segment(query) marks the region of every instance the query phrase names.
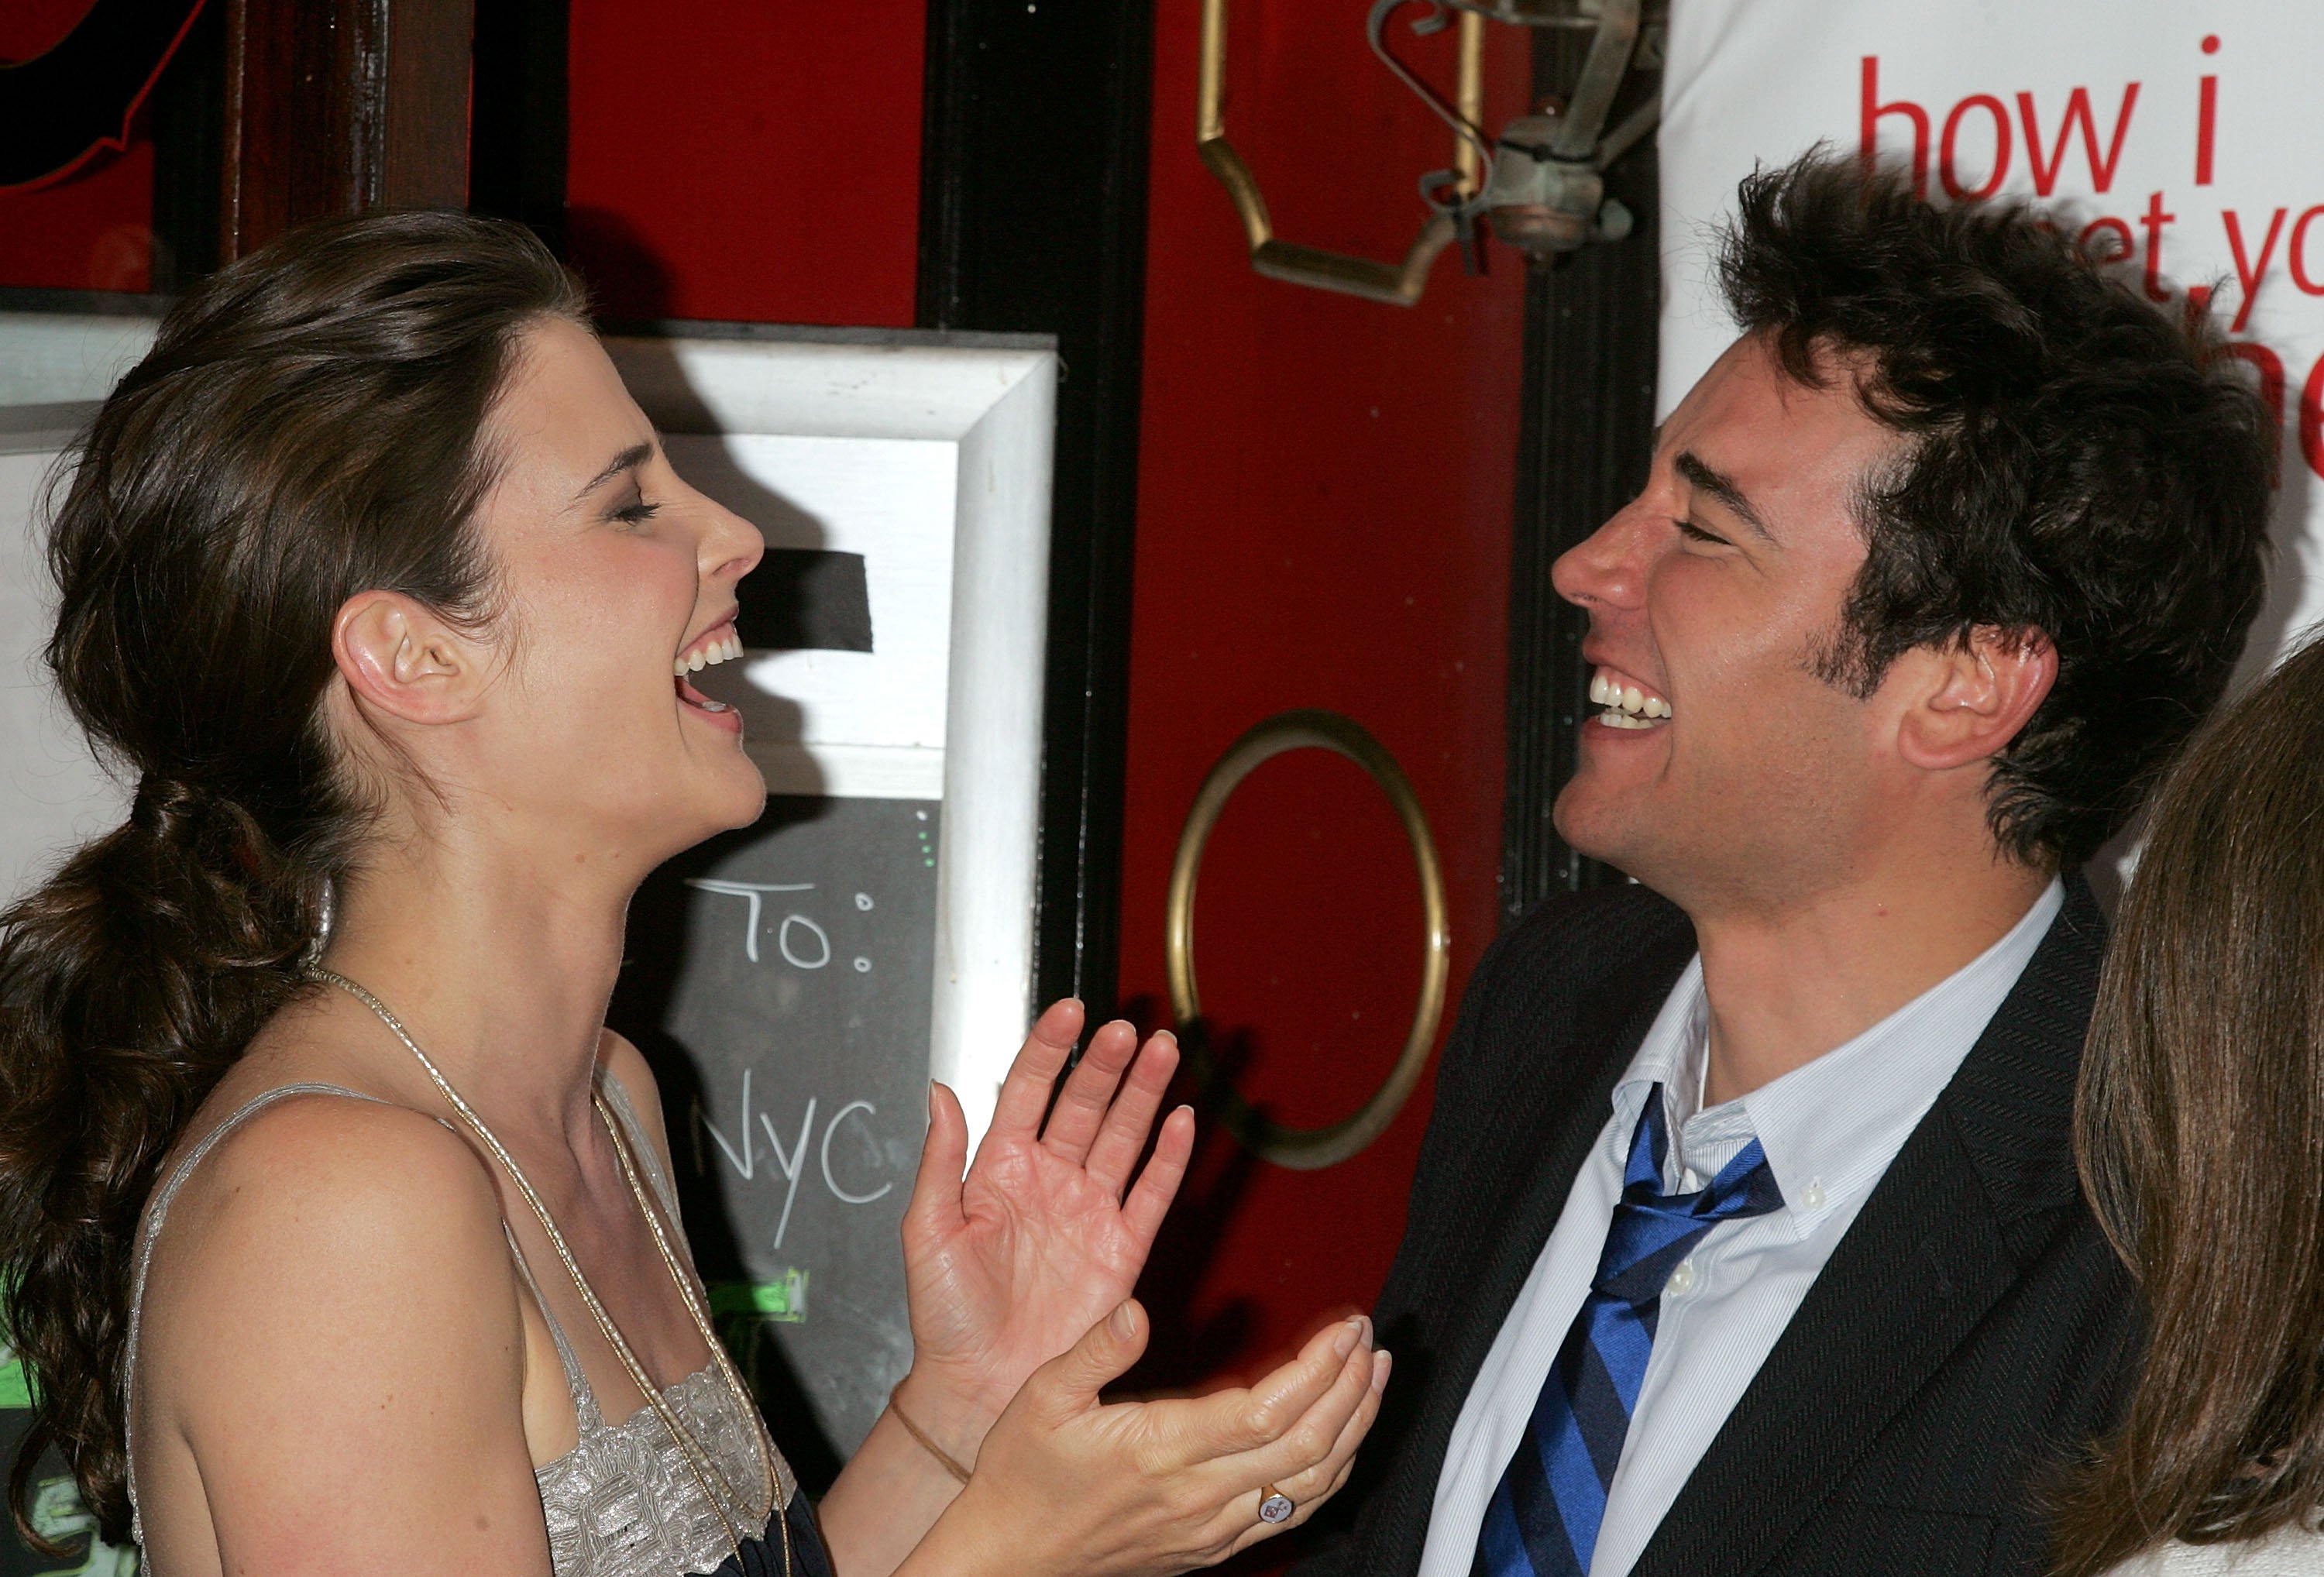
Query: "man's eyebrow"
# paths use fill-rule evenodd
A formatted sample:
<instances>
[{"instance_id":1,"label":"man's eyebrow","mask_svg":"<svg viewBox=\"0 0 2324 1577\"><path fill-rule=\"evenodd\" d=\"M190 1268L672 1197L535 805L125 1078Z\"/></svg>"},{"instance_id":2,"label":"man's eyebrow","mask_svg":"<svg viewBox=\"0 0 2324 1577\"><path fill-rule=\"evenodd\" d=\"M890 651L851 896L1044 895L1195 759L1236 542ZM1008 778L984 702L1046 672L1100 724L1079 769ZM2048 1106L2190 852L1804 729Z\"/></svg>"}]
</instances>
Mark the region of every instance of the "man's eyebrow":
<instances>
[{"instance_id":1,"label":"man's eyebrow","mask_svg":"<svg viewBox=\"0 0 2324 1577\"><path fill-rule=\"evenodd\" d=\"M624 449L579 490L575 496L576 502L586 496L613 477L643 465L654 453L654 445L649 442L641 442Z\"/></svg>"},{"instance_id":2,"label":"man's eyebrow","mask_svg":"<svg viewBox=\"0 0 2324 1577\"><path fill-rule=\"evenodd\" d=\"M1691 451L1682 451L1674 460L1674 468L1694 488L1711 495L1773 546L1776 540L1752 503L1731 478L1710 466Z\"/></svg>"}]
</instances>

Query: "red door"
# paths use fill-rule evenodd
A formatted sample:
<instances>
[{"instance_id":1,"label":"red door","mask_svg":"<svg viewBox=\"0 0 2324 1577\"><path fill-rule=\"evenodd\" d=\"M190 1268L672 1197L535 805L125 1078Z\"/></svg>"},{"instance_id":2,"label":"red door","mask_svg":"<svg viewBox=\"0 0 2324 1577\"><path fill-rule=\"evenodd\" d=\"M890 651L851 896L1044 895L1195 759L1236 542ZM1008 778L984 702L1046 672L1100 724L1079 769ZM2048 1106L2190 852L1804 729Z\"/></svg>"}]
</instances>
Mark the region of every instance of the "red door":
<instances>
[{"instance_id":1,"label":"red door","mask_svg":"<svg viewBox=\"0 0 2324 1577\"><path fill-rule=\"evenodd\" d=\"M1308 706L1343 712L1379 739L1409 775L1443 853L1452 936L1451 1006L1497 923L1510 526L1520 381L1522 259L1500 249L1484 279L1464 276L1457 254L1441 258L1417 306L1388 305L1259 277L1231 202L1194 150L1199 0L1163 0L1157 10L1121 937L1121 1000L1147 1024L1167 1024L1164 916L1172 855L1199 782L1231 742L1271 713ZM1421 977L1424 917L1414 859L1387 800L1356 766L1309 750L1261 765L1223 812L1202 868L1194 942L1211 1042L1245 1096L1284 1123L1312 1127L1350 1115L1383 1080L1406 1037ZM1138 1379L1179 1385L1250 1370L1298 1340L1324 1309L1374 1301L1395 1249L1433 1085L1432 1069L1381 1139L1342 1165L1297 1172L1252 1157L1209 1120L1185 1194L1142 1288L1157 1314L1157 1349ZM1450 161L1449 136L1367 51L1357 9L1234 0L1225 115L1229 137L1256 174L1283 239L1394 260L1423 218L1414 181ZM1519 112L1528 69L1524 29L1492 28L1487 37L1489 118ZM1452 33L1399 45L1432 79L1451 85Z\"/></svg>"}]
</instances>

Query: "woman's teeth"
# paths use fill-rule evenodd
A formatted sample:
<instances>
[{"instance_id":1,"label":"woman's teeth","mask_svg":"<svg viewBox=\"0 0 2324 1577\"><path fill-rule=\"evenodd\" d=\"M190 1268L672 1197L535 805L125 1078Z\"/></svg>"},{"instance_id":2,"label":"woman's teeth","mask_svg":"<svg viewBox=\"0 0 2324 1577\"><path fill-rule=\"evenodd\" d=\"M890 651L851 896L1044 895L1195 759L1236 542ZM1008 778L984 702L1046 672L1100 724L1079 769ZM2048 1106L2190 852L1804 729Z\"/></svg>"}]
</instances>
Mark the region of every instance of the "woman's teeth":
<instances>
[{"instance_id":1,"label":"woman's teeth","mask_svg":"<svg viewBox=\"0 0 2324 1577\"><path fill-rule=\"evenodd\" d=\"M1623 681L1609 670L1601 668L1594 672L1588 690L1591 702L1609 709L1597 715L1594 720L1606 726L1625 729L1647 729L1674 715L1669 703Z\"/></svg>"},{"instance_id":2,"label":"woman's teeth","mask_svg":"<svg viewBox=\"0 0 2324 1577\"><path fill-rule=\"evenodd\" d=\"M705 641L691 651L674 659L673 676L679 677L742 656L743 649L737 633L730 629L723 636Z\"/></svg>"}]
</instances>

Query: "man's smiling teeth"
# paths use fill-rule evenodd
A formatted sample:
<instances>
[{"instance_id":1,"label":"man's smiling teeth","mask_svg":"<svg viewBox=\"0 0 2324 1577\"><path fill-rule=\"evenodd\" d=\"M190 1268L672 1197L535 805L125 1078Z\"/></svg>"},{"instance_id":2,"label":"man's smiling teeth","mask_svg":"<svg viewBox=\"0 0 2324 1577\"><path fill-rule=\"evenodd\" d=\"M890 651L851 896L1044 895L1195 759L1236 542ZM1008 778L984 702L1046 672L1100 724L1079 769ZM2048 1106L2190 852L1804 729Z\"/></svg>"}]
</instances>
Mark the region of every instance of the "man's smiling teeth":
<instances>
[{"instance_id":1,"label":"man's smiling teeth","mask_svg":"<svg viewBox=\"0 0 2324 1577\"><path fill-rule=\"evenodd\" d=\"M1655 727L1659 721L1672 717L1674 709L1659 696L1648 695L1634 685L1627 684L1610 669L1600 668L1594 672L1588 690L1591 702L1609 709L1595 715L1595 720L1603 725L1621 729L1642 729Z\"/></svg>"},{"instance_id":2,"label":"man's smiling teeth","mask_svg":"<svg viewBox=\"0 0 2324 1577\"><path fill-rule=\"evenodd\" d=\"M730 626L720 635L706 640L688 653L674 659L673 671L675 677L681 677L742 656L743 649L737 633Z\"/></svg>"}]
</instances>

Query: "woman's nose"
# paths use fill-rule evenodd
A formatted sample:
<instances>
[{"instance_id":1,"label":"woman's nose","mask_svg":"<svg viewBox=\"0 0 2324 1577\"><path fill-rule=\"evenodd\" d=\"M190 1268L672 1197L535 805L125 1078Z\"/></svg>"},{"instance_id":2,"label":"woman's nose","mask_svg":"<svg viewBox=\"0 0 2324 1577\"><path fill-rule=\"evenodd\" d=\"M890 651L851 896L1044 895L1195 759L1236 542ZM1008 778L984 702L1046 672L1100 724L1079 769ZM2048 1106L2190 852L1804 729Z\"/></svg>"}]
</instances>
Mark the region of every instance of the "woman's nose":
<instances>
[{"instance_id":1,"label":"woman's nose","mask_svg":"<svg viewBox=\"0 0 2324 1577\"><path fill-rule=\"evenodd\" d=\"M766 551L763 539L756 526L715 503L701 542L700 561L705 579L739 580L757 566Z\"/></svg>"}]
</instances>

